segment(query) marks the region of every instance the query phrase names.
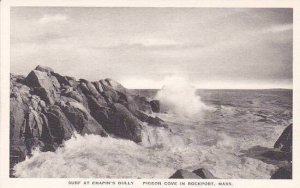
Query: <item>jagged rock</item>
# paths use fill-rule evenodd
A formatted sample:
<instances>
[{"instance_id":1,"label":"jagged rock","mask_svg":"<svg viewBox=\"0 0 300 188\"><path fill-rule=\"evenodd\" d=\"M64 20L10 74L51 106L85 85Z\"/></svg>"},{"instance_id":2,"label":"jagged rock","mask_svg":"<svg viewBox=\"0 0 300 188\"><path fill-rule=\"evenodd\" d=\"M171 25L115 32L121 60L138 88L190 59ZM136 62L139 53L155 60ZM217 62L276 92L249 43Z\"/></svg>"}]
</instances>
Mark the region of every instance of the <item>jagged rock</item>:
<instances>
[{"instance_id":1,"label":"jagged rock","mask_svg":"<svg viewBox=\"0 0 300 188\"><path fill-rule=\"evenodd\" d=\"M290 165L282 167L281 167L277 170L275 172L271 177L271 179L292 179L292 166Z\"/></svg>"},{"instance_id":2,"label":"jagged rock","mask_svg":"<svg viewBox=\"0 0 300 188\"><path fill-rule=\"evenodd\" d=\"M141 111L137 110L134 114L140 121L148 123L150 126L159 127L163 127L168 128L168 125L161 119L157 117L153 117L148 115Z\"/></svg>"},{"instance_id":3,"label":"jagged rock","mask_svg":"<svg viewBox=\"0 0 300 188\"><path fill-rule=\"evenodd\" d=\"M106 79L105 80L108 85L109 86L114 90L120 92L120 93L124 93L125 94L129 92L128 90L119 83L111 79L108 78Z\"/></svg>"},{"instance_id":4,"label":"jagged rock","mask_svg":"<svg viewBox=\"0 0 300 188\"><path fill-rule=\"evenodd\" d=\"M217 179L210 171L204 168L199 168L199 169L192 171L194 173L199 176L203 179Z\"/></svg>"},{"instance_id":5,"label":"jagged rock","mask_svg":"<svg viewBox=\"0 0 300 188\"><path fill-rule=\"evenodd\" d=\"M88 95L92 95L96 97L100 95L96 88L95 87L92 83L86 80L82 79L80 79L80 86L84 94Z\"/></svg>"},{"instance_id":6,"label":"jagged rock","mask_svg":"<svg viewBox=\"0 0 300 188\"><path fill-rule=\"evenodd\" d=\"M190 172L186 170L180 169L181 170L177 170L173 175L168 178L172 179L202 179L201 177L192 172Z\"/></svg>"},{"instance_id":7,"label":"jagged rock","mask_svg":"<svg viewBox=\"0 0 300 188\"><path fill-rule=\"evenodd\" d=\"M99 93L100 93L104 92L104 88L103 90L102 86L100 82L92 82Z\"/></svg>"},{"instance_id":8,"label":"jagged rock","mask_svg":"<svg viewBox=\"0 0 300 188\"><path fill-rule=\"evenodd\" d=\"M149 113L153 112L152 111L152 109L149 101L146 97L134 96L132 101L128 101L135 104L136 104L139 110Z\"/></svg>"},{"instance_id":9,"label":"jagged rock","mask_svg":"<svg viewBox=\"0 0 300 188\"><path fill-rule=\"evenodd\" d=\"M107 136L106 132L100 124L91 116L86 108L80 103L73 101L70 102L66 102L62 107L62 109L68 119L74 126L77 132L81 134L95 134L103 136Z\"/></svg>"},{"instance_id":10,"label":"jagged rock","mask_svg":"<svg viewBox=\"0 0 300 188\"><path fill-rule=\"evenodd\" d=\"M55 143L61 144L63 140L67 140L71 138L74 130L72 125L68 119L66 118L64 114L58 106L54 105L52 107L51 105L45 114L48 120L48 125L50 134Z\"/></svg>"},{"instance_id":11,"label":"jagged rock","mask_svg":"<svg viewBox=\"0 0 300 188\"><path fill-rule=\"evenodd\" d=\"M240 152L245 154L241 155L242 156L250 157L253 158L258 159L266 163L276 165L280 163L285 163L292 160L292 153L290 152L286 152L278 151L277 149L264 147L260 146L255 146L251 148L250 148L247 150L243 150Z\"/></svg>"},{"instance_id":12,"label":"jagged rock","mask_svg":"<svg viewBox=\"0 0 300 188\"><path fill-rule=\"evenodd\" d=\"M23 123L25 116L24 110L25 111L26 110L26 106L22 103L21 103L14 98L11 98L10 101L10 147L11 159L13 163L22 161L24 160L27 153L26 147L23 139L22 138L22 133Z\"/></svg>"},{"instance_id":13,"label":"jagged rock","mask_svg":"<svg viewBox=\"0 0 300 188\"><path fill-rule=\"evenodd\" d=\"M111 116L110 114L109 120L110 124L105 125L105 129L109 132L112 133L117 136L128 139L132 140L135 142L141 142L142 138L141 139L142 135L141 132L142 128L137 118L130 113L126 107L120 104L116 103L115 105L114 103L114 111Z\"/></svg>"},{"instance_id":14,"label":"jagged rock","mask_svg":"<svg viewBox=\"0 0 300 188\"><path fill-rule=\"evenodd\" d=\"M56 78L53 76L49 76L46 72L42 72L37 70L34 70L29 73L29 74L25 79L26 84L30 87L32 87L34 88L33 93L41 97L41 99L42 99L48 103L53 104L54 104L57 97L56 89L60 88L60 85Z\"/></svg>"},{"instance_id":15,"label":"jagged rock","mask_svg":"<svg viewBox=\"0 0 300 188\"><path fill-rule=\"evenodd\" d=\"M108 104L112 104L118 102L119 98L119 96L117 92L112 90L105 90L103 93L103 95L105 98Z\"/></svg>"},{"instance_id":16,"label":"jagged rock","mask_svg":"<svg viewBox=\"0 0 300 188\"><path fill-rule=\"evenodd\" d=\"M98 97L95 97L91 95L86 95L88 103L88 106L91 112L95 111L99 108L107 106L107 104L104 98L104 96L103 98L100 94Z\"/></svg>"},{"instance_id":17,"label":"jagged rock","mask_svg":"<svg viewBox=\"0 0 300 188\"><path fill-rule=\"evenodd\" d=\"M142 130L141 121L146 122L150 125L160 127L165 125L161 119L147 115L153 111L157 111L159 107L159 101L152 101L145 97L135 95L129 90L111 79L106 79L92 82L82 79L78 81L74 78L55 73L53 69L43 66L37 66L34 70L29 73L27 77L11 74L10 79L10 140L11 168L16 163L25 159L26 155L30 155L31 151L34 147L38 147L43 151L55 151L58 146L65 140L70 139L75 131L81 134L95 134L105 136L109 134L136 142L141 142Z\"/></svg>"},{"instance_id":18,"label":"jagged rock","mask_svg":"<svg viewBox=\"0 0 300 188\"><path fill-rule=\"evenodd\" d=\"M57 79L61 86L66 85L70 86L74 86L74 85L76 81L74 78L69 77L65 76L61 76L60 74L53 72L50 74L52 75Z\"/></svg>"},{"instance_id":19,"label":"jagged rock","mask_svg":"<svg viewBox=\"0 0 300 188\"><path fill-rule=\"evenodd\" d=\"M292 124L291 124L287 127L286 127L281 135L275 143L274 146L274 148L276 148L282 151L287 152L292 152L292 137L293 131Z\"/></svg>"},{"instance_id":20,"label":"jagged rock","mask_svg":"<svg viewBox=\"0 0 300 188\"><path fill-rule=\"evenodd\" d=\"M82 95L80 95L78 91L75 91L73 87L65 85L62 87L61 94L63 96L68 97L74 99L78 102L82 102L81 103L84 101Z\"/></svg>"},{"instance_id":21,"label":"jagged rock","mask_svg":"<svg viewBox=\"0 0 300 188\"><path fill-rule=\"evenodd\" d=\"M43 72L49 73L50 74L54 72L54 70L52 68L45 66L38 65L35 69L36 70Z\"/></svg>"},{"instance_id":22,"label":"jagged rock","mask_svg":"<svg viewBox=\"0 0 300 188\"><path fill-rule=\"evenodd\" d=\"M151 108L153 112L157 113L160 112L160 104L158 100L154 100L150 101Z\"/></svg>"}]
</instances>

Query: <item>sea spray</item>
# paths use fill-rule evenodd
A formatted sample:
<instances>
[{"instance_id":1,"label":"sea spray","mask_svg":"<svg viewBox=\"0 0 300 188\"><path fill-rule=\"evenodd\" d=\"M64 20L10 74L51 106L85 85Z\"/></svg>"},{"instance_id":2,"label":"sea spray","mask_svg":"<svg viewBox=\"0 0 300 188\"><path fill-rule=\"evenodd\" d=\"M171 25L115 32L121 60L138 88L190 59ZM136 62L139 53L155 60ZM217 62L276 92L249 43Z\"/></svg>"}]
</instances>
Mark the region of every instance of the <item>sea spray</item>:
<instances>
[{"instance_id":1,"label":"sea spray","mask_svg":"<svg viewBox=\"0 0 300 188\"><path fill-rule=\"evenodd\" d=\"M258 160L245 157L241 158L235 154L227 144L223 147L222 143L218 143L214 146L200 145L195 141L196 137L190 138L187 133L184 138L181 136L185 134L170 133L166 130L161 129L151 128L150 132L152 131L150 138L149 145L145 145L145 143L138 144L128 140L112 138L113 137L102 137L98 135L78 135L65 142L64 147L59 148L54 152L45 152L35 151L32 157L28 158L24 161L17 164L14 169L16 177L35 178L135 178L169 178L176 170L184 168L193 170L198 167L204 167L208 169L215 175L222 178L270 178L270 172L276 168L273 165L264 163ZM203 134L199 136L207 138L214 135L207 135L207 133L205 129ZM215 134L217 142L223 142L223 139L219 140Z\"/></svg>"},{"instance_id":2,"label":"sea spray","mask_svg":"<svg viewBox=\"0 0 300 188\"><path fill-rule=\"evenodd\" d=\"M284 120L274 112L274 105L279 112L286 110L286 102L281 102L282 107L278 106L279 97L274 100L274 104L266 104L266 98L260 98L260 92L252 96L251 101L256 101L255 106L248 104L241 92L224 92L210 95L210 105L214 105L215 111L203 111L205 115L197 120L189 118L184 118L172 113L151 114L158 116L166 122L171 130L160 127L153 127L143 124L143 142L138 144L128 140L109 137L105 138L95 135L80 135L65 142L65 146L60 148L55 152L34 152L33 156L15 166L15 177L54 177L58 178L62 177L117 178L169 178L177 169L187 168L191 170L201 167L205 167L217 177L222 178L268 178L276 170L277 166L255 159L240 154L241 150L246 150L258 145L271 148L282 132L284 126L278 126ZM279 123L257 121L262 117L256 116L263 111L268 110L273 120Z\"/></svg>"},{"instance_id":3,"label":"sea spray","mask_svg":"<svg viewBox=\"0 0 300 188\"><path fill-rule=\"evenodd\" d=\"M116 178L144 178L167 177L176 169L174 169L165 165L170 163L169 158L165 158L163 155L146 148L131 141L122 139L118 139L110 137L103 137L96 135L76 135L76 138L74 137L66 141L64 147L59 148L54 152L45 152L35 151L32 157L16 165L14 169L16 177L24 177L51 178L55 177L66 178ZM156 167L160 165L160 169Z\"/></svg>"},{"instance_id":4,"label":"sea spray","mask_svg":"<svg viewBox=\"0 0 300 188\"><path fill-rule=\"evenodd\" d=\"M164 83L163 87L158 93L156 97L161 103L162 109L169 112L174 113L179 116L190 118L197 116L206 106L205 105L201 100L200 96L196 95L196 89L185 77L181 76L169 76L164 79L163 83Z\"/></svg>"}]
</instances>

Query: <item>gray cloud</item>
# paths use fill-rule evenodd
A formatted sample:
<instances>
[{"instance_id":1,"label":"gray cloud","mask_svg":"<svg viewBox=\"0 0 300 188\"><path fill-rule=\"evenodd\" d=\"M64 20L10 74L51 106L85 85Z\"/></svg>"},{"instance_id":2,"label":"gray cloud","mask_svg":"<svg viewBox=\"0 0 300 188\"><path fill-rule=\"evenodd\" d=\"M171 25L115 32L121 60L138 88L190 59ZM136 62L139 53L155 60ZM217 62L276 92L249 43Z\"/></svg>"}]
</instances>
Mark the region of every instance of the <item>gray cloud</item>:
<instances>
[{"instance_id":1,"label":"gray cloud","mask_svg":"<svg viewBox=\"0 0 300 188\"><path fill-rule=\"evenodd\" d=\"M26 74L38 64L47 65L64 74L69 74L78 78L82 77L94 80L106 77L111 77L132 87L143 87L138 84L134 85L131 80L142 80L151 85L147 87L156 87L165 76L175 73L185 74L195 83L199 83L199 87L208 83L223 81L225 85L229 83L262 84L267 87L271 86L290 87L292 83L292 54L293 30L292 9L243 9L177 8L26 8L13 8L11 14L11 42L11 71L20 74Z\"/></svg>"}]
</instances>

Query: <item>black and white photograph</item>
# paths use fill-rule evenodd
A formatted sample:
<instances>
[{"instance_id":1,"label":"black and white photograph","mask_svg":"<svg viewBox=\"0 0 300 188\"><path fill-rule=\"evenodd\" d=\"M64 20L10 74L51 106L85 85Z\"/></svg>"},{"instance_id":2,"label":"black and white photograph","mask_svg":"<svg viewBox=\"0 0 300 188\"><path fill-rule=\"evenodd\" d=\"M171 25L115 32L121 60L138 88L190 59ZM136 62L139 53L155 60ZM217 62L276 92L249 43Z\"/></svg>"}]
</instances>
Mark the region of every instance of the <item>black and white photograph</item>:
<instances>
[{"instance_id":1,"label":"black and white photograph","mask_svg":"<svg viewBox=\"0 0 300 188\"><path fill-rule=\"evenodd\" d=\"M267 8L261 7L142 7L94 7L16 6L10 7L9 88L9 139L9 179L38 178L95 178L108 180L114 179L270 179L293 180L293 169L293 44L294 8L282 7Z\"/></svg>"}]
</instances>

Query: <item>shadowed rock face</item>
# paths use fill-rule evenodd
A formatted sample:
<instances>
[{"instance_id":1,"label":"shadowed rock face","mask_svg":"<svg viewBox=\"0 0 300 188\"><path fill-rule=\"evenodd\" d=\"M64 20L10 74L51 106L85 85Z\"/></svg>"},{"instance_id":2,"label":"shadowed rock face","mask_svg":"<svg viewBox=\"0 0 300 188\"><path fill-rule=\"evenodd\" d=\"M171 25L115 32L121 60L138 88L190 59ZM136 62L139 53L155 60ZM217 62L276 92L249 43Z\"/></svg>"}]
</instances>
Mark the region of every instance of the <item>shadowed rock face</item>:
<instances>
[{"instance_id":1,"label":"shadowed rock face","mask_svg":"<svg viewBox=\"0 0 300 188\"><path fill-rule=\"evenodd\" d=\"M182 170L178 170L169 178L172 179L202 179L201 177L192 172L186 171L188 170L184 170L180 169Z\"/></svg>"},{"instance_id":2,"label":"shadowed rock face","mask_svg":"<svg viewBox=\"0 0 300 188\"><path fill-rule=\"evenodd\" d=\"M200 168L195 170L192 172L204 179L217 179L211 172L204 168Z\"/></svg>"},{"instance_id":3,"label":"shadowed rock face","mask_svg":"<svg viewBox=\"0 0 300 188\"><path fill-rule=\"evenodd\" d=\"M190 172L191 171L181 169L176 171L173 175L168 178L173 179L217 179L211 172L204 168L200 168Z\"/></svg>"},{"instance_id":4,"label":"shadowed rock face","mask_svg":"<svg viewBox=\"0 0 300 188\"><path fill-rule=\"evenodd\" d=\"M25 77L11 74L10 83L10 149L11 167L15 164L25 159L26 155L30 155L33 148L38 147L43 151L53 151L66 140L70 139L75 132L82 134L95 134L103 136L113 135L122 138L129 139L135 142L141 142L142 130L141 122L147 122L152 125L163 126L163 121L158 118L149 117L145 112L152 113L153 109L148 98L138 96L133 94L127 89L112 79L105 79L93 82L82 79L78 81L74 78L55 73L53 69L39 65ZM159 103L155 102L154 107L156 113L159 108Z\"/></svg>"},{"instance_id":5,"label":"shadowed rock face","mask_svg":"<svg viewBox=\"0 0 300 188\"><path fill-rule=\"evenodd\" d=\"M292 169L291 165L287 165L287 166L280 167L271 177L271 179L292 179Z\"/></svg>"},{"instance_id":6,"label":"shadowed rock face","mask_svg":"<svg viewBox=\"0 0 300 188\"><path fill-rule=\"evenodd\" d=\"M274 148L276 148L280 150L280 151L287 152L292 152L292 135L293 131L292 124L289 125L289 126L285 128L283 132L274 145Z\"/></svg>"}]
</instances>

